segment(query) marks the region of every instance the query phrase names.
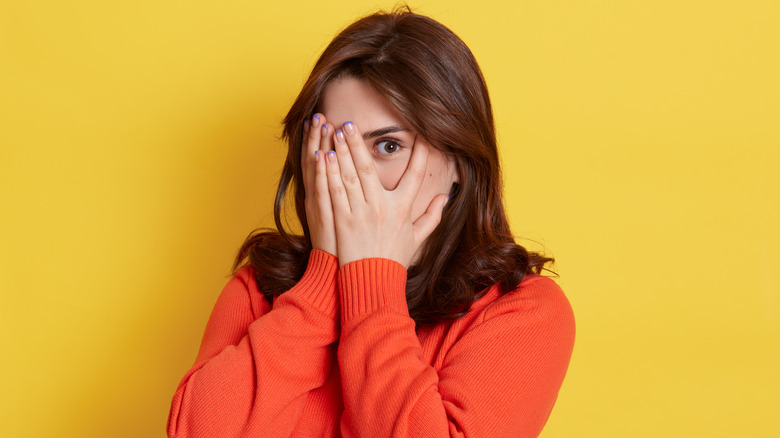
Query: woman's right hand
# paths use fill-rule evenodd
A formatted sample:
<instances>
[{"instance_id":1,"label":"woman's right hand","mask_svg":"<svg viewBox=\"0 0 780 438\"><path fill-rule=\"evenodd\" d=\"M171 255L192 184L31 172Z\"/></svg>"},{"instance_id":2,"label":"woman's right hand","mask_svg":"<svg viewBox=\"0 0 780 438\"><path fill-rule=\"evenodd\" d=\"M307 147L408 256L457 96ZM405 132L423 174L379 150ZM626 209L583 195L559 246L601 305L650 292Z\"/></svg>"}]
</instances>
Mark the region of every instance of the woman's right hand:
<instances>
[{"instance_id":1,"label":"woman's right hand","mask_svg":"<svg viewBox=\"0 0 780 438\"><path fill-rule=\"evenodd\" d=\"M317 112L307 124L305 124L303 137L301 165L304 184L306 216L313 249L319 249L337 257L337 244L333 211L325 171L325 155L333 149L333 134L335 130L333 126L328 125L323 114Z\"/></svg>"}]
</instances>

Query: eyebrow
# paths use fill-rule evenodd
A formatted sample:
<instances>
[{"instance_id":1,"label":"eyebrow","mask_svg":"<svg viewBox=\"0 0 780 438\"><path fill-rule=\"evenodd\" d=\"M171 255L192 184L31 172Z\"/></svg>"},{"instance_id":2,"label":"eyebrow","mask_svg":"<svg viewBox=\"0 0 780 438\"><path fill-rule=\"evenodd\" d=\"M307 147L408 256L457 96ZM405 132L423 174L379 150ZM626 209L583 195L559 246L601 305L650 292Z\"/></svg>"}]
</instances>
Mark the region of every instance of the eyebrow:
<instances>
[{"instance_id":1,"label":"eyebrow","mask_svg":"<svg viewBox=\"0 0 780 438\"><path fill-rule=\"evenodd\" d=\"M364 133L363 135L364 141L372 138L381 136L386 135L392 133L409 131L409 130L396 125L391 125L393 126L388 126Z\"/></svg>"}]
</instances>

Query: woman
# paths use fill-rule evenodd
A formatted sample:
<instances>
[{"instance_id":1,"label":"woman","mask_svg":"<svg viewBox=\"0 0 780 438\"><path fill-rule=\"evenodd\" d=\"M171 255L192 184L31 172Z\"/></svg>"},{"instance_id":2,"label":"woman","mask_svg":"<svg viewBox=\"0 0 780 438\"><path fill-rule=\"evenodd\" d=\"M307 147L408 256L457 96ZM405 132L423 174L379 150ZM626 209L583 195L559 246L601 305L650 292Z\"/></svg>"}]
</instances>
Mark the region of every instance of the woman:
<instances>
[{"instance_id":1,"label":"woman","mask_svg":"<svg viewBox=\"0 0 780 438\"><path fill-rule=\"evenodd\" d=\"M168 435L177 437L256 436L538 436L550 413L568 365L574 340L574 325L570 305L555 282L539 275L550 260L515 244L502 206L499 164L491 106L480 70L466 45L443 25L407 10L370 15L350 25L327 46L284 121L284 138L290 147L276 196L275 217L278 230L255 233L243 244L236 261L237 272L220 295L209 320L195 365L184 377L174 397L168 423ZM291 235L282 225L282 210L288 195L293 197L304 236Z\"/></svg>"}]
</instances>

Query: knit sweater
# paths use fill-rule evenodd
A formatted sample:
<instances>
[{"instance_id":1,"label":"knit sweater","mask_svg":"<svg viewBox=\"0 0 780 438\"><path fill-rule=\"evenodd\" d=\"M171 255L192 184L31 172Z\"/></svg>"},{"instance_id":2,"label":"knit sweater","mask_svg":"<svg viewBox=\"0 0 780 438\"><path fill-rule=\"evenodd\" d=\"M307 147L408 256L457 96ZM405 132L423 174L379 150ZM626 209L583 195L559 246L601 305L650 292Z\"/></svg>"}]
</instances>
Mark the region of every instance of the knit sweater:
<instances>
[{"instance_id":1,"label":"knit sweater","mask_svg":"<svg viewBox=\"0 0 780 438\"><path fill-rule=\"evenodd\" d=\"M550 414L569 363L574 341L574 318L568 301L553 279L529 274L514 291L502 295L495 285L473 304L467 314L456 320L418 329L409 315L405 296L406 270L397 262L379 258L362 259L339 267L337 258L325 252L312 250L306 271L298 283L269 304L258 288L250 265L239 270L222 291L210 316L195 364L184 376L172 400L167 429L169 437L402 437L537 437Z\"/></svg>"}]
</instances>

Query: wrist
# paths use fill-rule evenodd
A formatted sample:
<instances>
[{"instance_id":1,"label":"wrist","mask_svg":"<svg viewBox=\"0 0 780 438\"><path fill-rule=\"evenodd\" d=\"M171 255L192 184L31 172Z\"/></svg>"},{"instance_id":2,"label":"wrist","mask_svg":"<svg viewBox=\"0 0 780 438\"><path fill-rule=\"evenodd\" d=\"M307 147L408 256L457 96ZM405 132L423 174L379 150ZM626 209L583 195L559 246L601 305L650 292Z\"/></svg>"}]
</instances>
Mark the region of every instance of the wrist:
<instances>
[{"instance_id":1,"label":"wrist","mask_svg":"<svg viewBox=\"0 0 780 438\"><path fill-rule=\"evenodd\" d=\"M407 272L403 265L390 259L374 257L356 260L345 264L338 270L338 285L342 323L357 323L369 314L383 307L387 307L394 311L408 315L408 310L405 292L406 288Z\"/></svg>"}]
</instances>

